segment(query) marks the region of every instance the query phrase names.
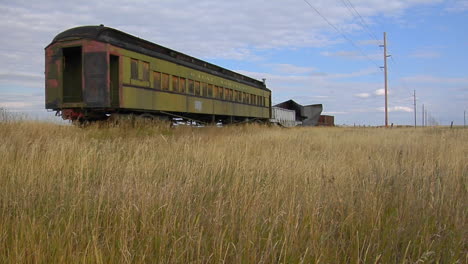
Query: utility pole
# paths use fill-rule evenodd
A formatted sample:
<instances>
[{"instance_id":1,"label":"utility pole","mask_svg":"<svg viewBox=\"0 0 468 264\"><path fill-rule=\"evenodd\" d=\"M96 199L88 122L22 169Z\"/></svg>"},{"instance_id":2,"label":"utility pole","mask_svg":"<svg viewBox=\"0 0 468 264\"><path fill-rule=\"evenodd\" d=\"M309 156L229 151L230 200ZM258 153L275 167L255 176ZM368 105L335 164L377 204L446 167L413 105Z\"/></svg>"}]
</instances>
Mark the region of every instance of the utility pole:
<instances>
[{"instance_id":1,"label":"utility pole","mask_svg":"<svg viewBox=\"0 0 468 264\"><path fill-rule=\"evenodd\" d=\"M427 109L426 107L425 114L425 126L428 126L428 114Z\"/></svg>"},{"instance_id":2,"label":"utility pole","mask_svg":"<svg viewBox=\"0 0 468 264\"><path fill-rule=\"evenodd\" d=\"M414 126L416 129L417 125L417 122L416 117L417 119L416 106L416 93L414 89L414 96L413 94L414 98Z\"/></svg>"},{"instance_id":3,"label":"utility pole","mask_svg":"<svg viewBox=\"0 0 468 264\"><path fill-rule=\"evenodd\" d=\"M425 121L424 123L425 119L425 115L424 104L422 104L422 127L426 126L425 125Z\"/></svg>"},{"instance_id":4,"label":"utility pole","mask_svg":"<svg viewBox=\"0 0 468 264\"><path fill-rule=\"evenodd\" d=\"M385 127L388 127L388 89L387 62L387 58L391 56L392 55L387 55L387 49L386 32L384 32L384 44L379 46L384 48L384 65L383 70L384 68L385 87Z\"/></svg>"},{"instance_id":5,"label":"utility pole","mask_svg":"<svg viewBox=\"0 0 468 264\"><path fill-rule=\"evenodd\" d=\"M464 110L463 113L463 126L465 129L466 125L466 110Z\"/></svg>"}]
</instances>

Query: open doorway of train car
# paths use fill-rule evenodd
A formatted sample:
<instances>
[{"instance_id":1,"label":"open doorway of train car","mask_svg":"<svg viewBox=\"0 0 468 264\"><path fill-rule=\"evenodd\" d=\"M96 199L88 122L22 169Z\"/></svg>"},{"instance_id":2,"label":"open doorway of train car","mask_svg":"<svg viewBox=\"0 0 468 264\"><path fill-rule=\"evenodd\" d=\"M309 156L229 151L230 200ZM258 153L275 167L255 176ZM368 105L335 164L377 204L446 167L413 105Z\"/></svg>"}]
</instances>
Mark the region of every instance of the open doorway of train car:
<instances>
[{"instance_id":1,"label":"open doorway of train car","mask_svg":"<svg viewBox=\"0 0 468 264\"><path fill-rule=\"evenodd\" d=\"M71 47L67 48L63 48L63 99L64 103L74 103L83 101L82 86L82 47Z\"/></svg>"},{"instance_id":2,"label":"open doorway of train car","mask_svg":"<svg viewBox=\"0 0 468 264\"><path fill-rule=\"evenodd\" d=\"M110 65L110 86L111 102L111 106L114 107L119 107L119 56L111 55L110 55L109 61Z\"/></svg>"}]
</instances>

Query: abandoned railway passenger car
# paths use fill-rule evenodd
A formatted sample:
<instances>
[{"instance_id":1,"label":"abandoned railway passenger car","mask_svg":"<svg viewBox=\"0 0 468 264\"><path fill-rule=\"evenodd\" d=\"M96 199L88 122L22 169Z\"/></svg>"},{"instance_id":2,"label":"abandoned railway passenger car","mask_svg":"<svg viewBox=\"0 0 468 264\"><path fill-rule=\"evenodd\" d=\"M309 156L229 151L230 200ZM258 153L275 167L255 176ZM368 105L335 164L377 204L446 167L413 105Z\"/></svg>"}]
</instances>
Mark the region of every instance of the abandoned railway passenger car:
<instances>
[{"instance_id":1,"label":"abandoned railway passenger car","mask_svg":"<svg viewBox=\"0 0 468 264\"><path fill-rule=\"evenodd\" d=\"M144 40L117 30L102 26L86 26L69 29L57 35L45 49L46 62L45 81L46 108L57 111L64 119L75 120L102 120L114 114L130 114L165 117L181 117L208 122L220 121L231 122L250 120L266 120L270 119L271 91L265 87L265 83L195 58Z\"/></svg>"}]
</instances>

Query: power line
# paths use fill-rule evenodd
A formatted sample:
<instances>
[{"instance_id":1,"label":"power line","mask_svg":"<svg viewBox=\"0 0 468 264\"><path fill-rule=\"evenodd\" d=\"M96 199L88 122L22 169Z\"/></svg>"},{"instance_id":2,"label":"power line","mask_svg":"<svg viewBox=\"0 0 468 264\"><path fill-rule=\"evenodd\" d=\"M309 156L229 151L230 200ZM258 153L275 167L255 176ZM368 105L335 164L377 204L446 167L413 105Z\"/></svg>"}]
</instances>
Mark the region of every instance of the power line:
<instances>
[{"instance_id":1,"label":"power line","mask_svg":"<svg viewBox=\"0 0 468 264\"><path fill-rule=\"evenodd\" d=\"M341 1L343 4L345 6L355 19L359 19L361 21L359 22L358 20L358 22L362 27L368 33L370 37L377 41L380 41L372 31L361 15L356 9L350 0L341 0Z\"/></svg>"},{"instance_id":2,"label":"power line","mask_svg":"<svg viewBox=\"0 0 468 264\"><path fill-rule=\"evenodd\" d=\"M389 66L389 70L392 72L395 72L398 78L399 76L401 84L406 90L410 90L406 84L406 83L403 78L403 77L400 73L397 67L394 68L390 67ZM393 53L391 57L391 59L392 65L396 66L397 62L394 58Z\"/></svg>"},{"instance_id":3,"label":"power line","mask_svg":"<svg viewBox=\"0 0 468 264\"><path fill-rule=\"evenodd\" d=\"M363 52L361 48L360 48L338 28L329 21L325 16L320 13L320 11L310 4L307 0L302 0L306 3L324 20L334 29L345 39L349 42L364 56L375 65L378 67L380 67L375 61L370 58L367 54Z\"/></svg>"},{"instance_id":4,"label":"power line","mask_svg":"<svg viewBox=\"0 0 468 264\"><path fill-rule=\"evenodd\" d=\"M396 66L394 67L389 67L389 70L394 73L395 73L396 77L399 78L399 82L405 91L409 91L408 84L407 86L406 82L398 69L397 65L397 61L398 60L394 59L394 53L390 58L393 66ZM414 92L414 111L416 112L416 98L415 91L413 88ZM423 122L422 126L424 126L424 112L423 115ZM416 120L415 122L415 128L416 126ZM415 115L415 121L416 119L416 114ZM423 107L423 112L424 110L424 105Z\"/></svg>"}]
</instances>

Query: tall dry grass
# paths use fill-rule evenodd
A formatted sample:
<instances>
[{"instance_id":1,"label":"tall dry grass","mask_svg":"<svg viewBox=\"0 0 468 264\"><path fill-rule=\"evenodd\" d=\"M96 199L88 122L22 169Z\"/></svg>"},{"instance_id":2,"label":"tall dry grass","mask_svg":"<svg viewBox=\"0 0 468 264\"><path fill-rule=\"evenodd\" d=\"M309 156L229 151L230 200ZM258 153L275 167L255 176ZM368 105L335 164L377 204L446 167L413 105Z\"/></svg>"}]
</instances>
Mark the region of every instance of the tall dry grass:
<instances>
[{"instance_id":1,"label":"tall dry grass","mask_svg":"<svg viewBox=\"0 0 468 264\"><path fill-rule=\"evenodd\" d=\"M93 126L85 128L24 121L20 122L0 122L0 262L5 263L467 263L468 129L389 129L309 128L283 129L254 126L215 128L168 128L161 126Z\"/></svg>"}]
</instances>

